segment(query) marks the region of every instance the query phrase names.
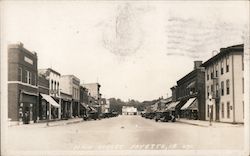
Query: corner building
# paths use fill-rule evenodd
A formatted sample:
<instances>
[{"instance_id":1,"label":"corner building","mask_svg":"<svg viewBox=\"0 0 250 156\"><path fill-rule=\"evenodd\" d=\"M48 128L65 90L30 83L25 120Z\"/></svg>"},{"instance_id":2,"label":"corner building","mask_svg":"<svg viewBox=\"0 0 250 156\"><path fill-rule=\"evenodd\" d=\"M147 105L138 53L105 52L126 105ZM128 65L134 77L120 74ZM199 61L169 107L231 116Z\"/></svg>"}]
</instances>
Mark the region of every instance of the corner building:
<instances>
[{"instance_id":1,"label":"corner building","mask_svg":"<svg viewBox=\"0 0 250 156\"><path fill-rule=\"evenodd\" d=\"M10 44L8 47L8 116L9 120L18 123L24 123L26 124L36 122L38 117L38 102L37 69L37 52L32 52L24 48L23 43L18 44Z\"/></svg>"},{"instance_id":2,"label":"corner building","mask_svg":"<svg viewBox=\"0 0 250 156\"><path fill-rule=\"evenodd\" d=\"M243 123L244 119L244 79L243 75L244 69L244 65L243 44L237 45L225 48L221 48L219 53L214 56L201 65L206 68L205 69L206 101L206 120L210 120L210 114L213 121L217 121L235 123ZM212 106L209 106L209 95L212 95Z\"/></svg>"}]
</instances>

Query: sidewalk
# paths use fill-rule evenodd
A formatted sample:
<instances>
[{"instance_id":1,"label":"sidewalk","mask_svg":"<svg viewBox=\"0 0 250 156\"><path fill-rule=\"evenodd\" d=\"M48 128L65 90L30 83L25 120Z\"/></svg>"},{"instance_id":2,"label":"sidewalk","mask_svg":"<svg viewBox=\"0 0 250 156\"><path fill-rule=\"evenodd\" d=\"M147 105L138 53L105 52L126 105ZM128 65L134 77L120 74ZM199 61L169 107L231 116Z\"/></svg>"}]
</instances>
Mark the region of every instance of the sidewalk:
<instances>
[{"instance_id":1,"label":"sidewalk","mask_svg":"<svg viewBox=\"0 0 250 156\"><path fill-rule=\"evenodd\" d=\"M37 127L42 128L49 127L58 126L67 125L77 123L81 123L79 122L85 121L81 118L71 118L73 119L64 120L50 121L49 123L45 122L38 123L24 124L18 125L8 126L11 127L18 127L33 128L39 128Z\"/></svg>"},{"instance_id":2,"label":"sidewalk","mask_svg":"<svg viewBox=\"0 0 250 156\"><path fill-rule=\"evenodd\" d=\"M197 120L181 119L176 119L176 122L187 124L192 125L204 127L242 127L245 125L243 124L238 124L226 123L213 121L211 126L209 125L209 121Z\"/></svg>"}]
</instances>

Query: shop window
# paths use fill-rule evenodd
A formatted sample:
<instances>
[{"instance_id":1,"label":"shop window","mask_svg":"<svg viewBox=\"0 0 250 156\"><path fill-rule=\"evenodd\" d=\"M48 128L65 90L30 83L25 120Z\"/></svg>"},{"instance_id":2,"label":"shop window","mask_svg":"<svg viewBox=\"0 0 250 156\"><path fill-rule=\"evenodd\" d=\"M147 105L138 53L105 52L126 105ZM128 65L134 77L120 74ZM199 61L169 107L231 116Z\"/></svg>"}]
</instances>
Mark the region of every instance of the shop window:
<instances>
[{"instance_id":1,"label":"shop window","mask_svg":"<svg viewBox=\"0 0 250 156\"><path fill-rule=\"evenodd\" d=\"M224 117L224 103L222 103L221 106L221 112L222 114L221 115L223 119Z\"/></svg>"},{"instance_id":2,"label":"shop window","mask_svg":"<svg viewBox=\"0 0 250 156\"><path fill-rule=\"evenodd\" d=\"M224 96L224 81L222 81L221 84L221 96Z\"/></svg>"},{"instance_id":3,"label":"shop window","mask_svg":"<svg viewBox=\"0 0 250 156\"><path fill-rule=\"evenodd\" d=\"M228 96L230 93L230 88L229 79L227 79L226 82L226 90Z\"/></svg>"},{"instance_id":4,"label":"shop window","mask_svg":"<svg viewBox=\"0 0 250 156\"><path fill-rule=\"evenodd\" d=\"M18 69L18 81L21 81L22 83L22 68L20 66Z\"/></svg>"},{"instance_id":5,"label":"shop window","mask_svg":"<svg viewBox=\"0 0 250 156\"><path fill-rule=\"evenodd\" d=\"M231 103L227 102L227 118L230 118L230 104Z\"/></svg>"}]
</instances>

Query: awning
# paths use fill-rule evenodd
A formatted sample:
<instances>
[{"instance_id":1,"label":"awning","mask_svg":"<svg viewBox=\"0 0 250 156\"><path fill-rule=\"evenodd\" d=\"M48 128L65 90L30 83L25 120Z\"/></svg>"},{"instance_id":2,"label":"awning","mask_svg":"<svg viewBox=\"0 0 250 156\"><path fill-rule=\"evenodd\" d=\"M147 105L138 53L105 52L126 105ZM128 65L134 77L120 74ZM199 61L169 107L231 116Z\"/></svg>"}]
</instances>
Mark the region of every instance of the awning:
<instances>
[{"instance_id":1,"label":"awning","mask_svg":"<svg viewBox=\"0 0 250 156\"><path fill-rule=\"evenodd\" d=\"M83 103L81 103L81 104L84 108L88 110L89 109L87 104Z\"/></svg>"},{"instance_id":2,"label":"awning","mask_svg":"<svg viewBox=\"0 0 250 156\"><path fill-rule=\"evenodd\" d=\"M187 87L188 88L194 88L196 83L195 81L191 82Z\"/></svg>"},{"instance_id":3,"label":"awning","mask_svg":"<svg viewBox=\"0 0 250 156\"><path fill-rule=\"evenodd\" d=\"M167 110L174 111L176 106L178 105L180 101L175 101L177 102L173 102L168 105L166 109Z\"/></svg>"},{"instance_id":4,"label":"awning","mask_svg":"<svg viewBox=\"0 0 250 156\"><path fill-rule=\"evenodd\" d=\"M198 99L194 100L188 108L190 110L198 110L198 100L196 100Z\"/></svg>"},{"instance_id":5,"label":"awning","mask_svg":"<svg viewBox=\"0 0 250 156\"><path fill-rule=\"evenodd\" d=\"M89 106L90 112L95 112L96 114L97 110L93 107Z\"/></svg>"},{"instance_id":6,"label":"awning","mask_svg":"<svg viewBox=\"0 0 250 156\"><path fill-rule=\"evenodd\" d=\"M189 109L187 108L197 99L195 98L191 98L182 106L181 110Z\"/></svg>"},{"instance_id":7,"label":"awning","mask_svg":"<svg viewBox=\"0 0 250 156\"><path fill-rule=\"evenodd\" d=\"M50 96L45 94L41 94L42 98L46 100L48 102L53 106L57 108L60 108L60 105Z\"/></svg>"}]
</instances>

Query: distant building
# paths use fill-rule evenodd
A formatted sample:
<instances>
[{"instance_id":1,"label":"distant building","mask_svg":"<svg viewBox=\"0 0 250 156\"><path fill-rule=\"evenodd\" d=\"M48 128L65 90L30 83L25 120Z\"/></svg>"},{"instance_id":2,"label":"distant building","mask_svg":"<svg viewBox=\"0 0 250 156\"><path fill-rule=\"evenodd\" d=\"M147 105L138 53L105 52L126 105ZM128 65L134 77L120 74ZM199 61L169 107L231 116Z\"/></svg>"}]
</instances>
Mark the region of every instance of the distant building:
<instances>
[{"instance_id":1,"label":"distant building","mask_svg":"<svg viewBox=\"0 0 250 156\"><path fill-rule=\"evenodd\" d=\"M226 122L239 123L243 123L244 119L244 79L243 75L244 69L244 65L243 44L237 45L225 48L221 48L219 53L208 60L201 66L205 66L206 81L205 86L206 84L206 120L209 120L210 116L210 112L212 112L211 115L212 120ZM209 103L209 95L212 95L213 100L213 104L210 108ZM209 110L211 107L211 111Z\"/></svg>"},{"instance_id":2,"label":"distant building","mask_svg":"<svg viewBox=\"0 0 250 156\"><path fill-rule=\"evenodd\" d=\"M100 89L101 85L98 83L86 83L88 84L83 84L84 87L88 89L89 95L89 104L96 108L98 112L101 113L101 96Z\"/></svg>"},{"instance_id":3,"label":"distant building","mask_svg":"<svg viewBox=\"0 0 250 156\"><path fill-rule=\"evenodd\" d=\"M32 52L24 48L22 43L17 44L10 44L8 47L8 118L12 121L18 123L29 123L36 122L38 118L38 93L37 78L38 80L37 71L37 52Z\"/></svg>"},{"instance_id":4,"label":"distant building","mask_svg":"<svg viewBox=\"0 0 250 156\"><path fill-rule=\"evenodd\" d=\"M137 115L137 108L129 106L123 106L122 109L122 114L125 115Z\"/></svg>"},{"instance_id":5,"label":"distant building","mask_svg":"<svg viewBox=\"0 0 250 156\"><path fill-rule=\"evenodd\" d=\"M64 93L72 96L72 102L70 107L71 111L69 111L73 114L70 114L70 117L79 117L80 113L80 79L73 75L62 75L60 81L62 92L64 92Z\"/></svg>"}]
</instances>

